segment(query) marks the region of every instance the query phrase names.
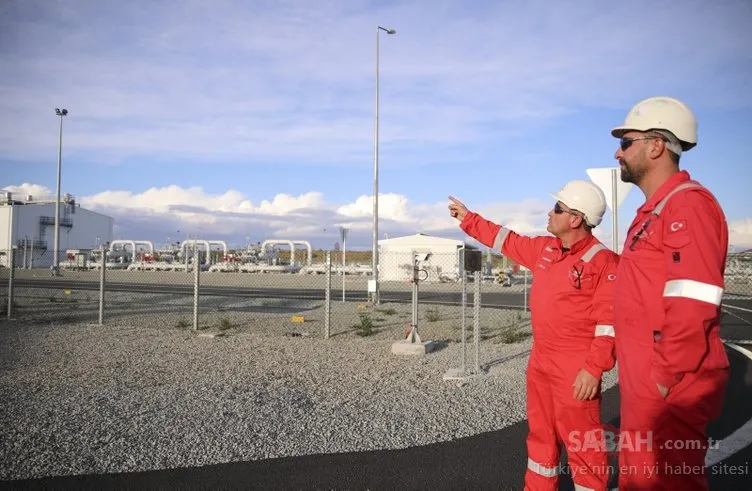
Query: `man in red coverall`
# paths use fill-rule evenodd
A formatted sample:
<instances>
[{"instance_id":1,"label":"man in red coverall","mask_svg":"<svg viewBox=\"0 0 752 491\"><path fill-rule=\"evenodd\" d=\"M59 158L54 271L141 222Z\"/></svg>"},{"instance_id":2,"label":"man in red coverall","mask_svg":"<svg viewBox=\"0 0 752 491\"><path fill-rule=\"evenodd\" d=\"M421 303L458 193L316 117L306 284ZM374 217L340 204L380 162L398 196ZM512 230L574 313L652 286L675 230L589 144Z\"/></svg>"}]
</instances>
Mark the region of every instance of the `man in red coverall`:
<instances>
[{"instance_id":1,"label":"man in red coverall","mask_svg":"<svg viewBox=\"0 0 752 491\"><path fill-rule=\"evenodd\" d=\"M530 269L534 276L530 299L533 334L533 346L527 371L528 461L525 482L525 490L557 490L561 443L566 445L572 477L578 489L605 490L609 476L606 449L600 417L600 383L602 373L614 367L614 331L612 323L613 287L615 283L618 256L603 245L592 234L592 228L600 224L606 206L604 194L593 182L570 181L553 197L557 200L549 215L548 231L555 236L526 237L488 221L451 197L450 214L461 222L460 226L470 236Z\"/></svg>"},{"instance_id":2,"label":"man in red coverall","mask_svg":"<svg viewBox=\"0 0 752 491\"><path fill-rule=\"evenodd\" d=\"M707 423L720 415L729 374L729 362L719 334L720 314L728 240L728 230L723 211L711 193L678 167L680 155L697 144L697 123L692 111L681 101L668 97L653 97L640 102L631 109L623 125L612 130L612 135L621 139L615 157L619 161L622 181L635 183L646 197L629 229L618 268L614 312L621 401L620 456L620 489L671 489L675 490L707 489L704 466L708 440L705 434Z\"/></svg>"}]
</instances>

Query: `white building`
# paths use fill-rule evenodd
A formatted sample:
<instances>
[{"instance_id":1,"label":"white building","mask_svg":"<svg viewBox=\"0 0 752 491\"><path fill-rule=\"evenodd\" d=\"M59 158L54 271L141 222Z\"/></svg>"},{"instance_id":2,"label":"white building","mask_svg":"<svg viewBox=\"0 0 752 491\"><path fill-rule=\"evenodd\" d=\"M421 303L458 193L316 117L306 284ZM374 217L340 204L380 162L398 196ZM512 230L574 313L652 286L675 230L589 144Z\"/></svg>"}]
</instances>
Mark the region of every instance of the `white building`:
<instances>
[{"instance_id":1,"label":"white building","mask_svg":"<svg viewBox=\"0 0 752 491\"><path fill-rule=\"evenodd\" d=\"M381 281L411 281L413 274L413 253L425 254L430 253L429 257L420 263L420 268L426 271L427 275L421 272L420 281L439 281L442 276L448 279L457 279L464 270L461 253L466 247L465 243L461 240L449 239L419 233L415 235L379 240L379 276Z\"/></svg>"},{"instance_id":2,"label":"white building","mask_svg":"<svg viewBox=\"0 0 752 491\"><path fill-rule=\"evenodd\" d=\"M18 247L15 266L28 267L50 268L53 264L55 212L55 197L37 199L31 196L20 197L4 191L0 205L0 264L8 266L8 251L14 246ZM59 226L59 256L61 262L65 260L65 250L70 249L92 249L103 243L111 242L113 235L113 218L87 209L81 208L70 195L66 194L60 203Z\"/></svg>"}]
</instances>

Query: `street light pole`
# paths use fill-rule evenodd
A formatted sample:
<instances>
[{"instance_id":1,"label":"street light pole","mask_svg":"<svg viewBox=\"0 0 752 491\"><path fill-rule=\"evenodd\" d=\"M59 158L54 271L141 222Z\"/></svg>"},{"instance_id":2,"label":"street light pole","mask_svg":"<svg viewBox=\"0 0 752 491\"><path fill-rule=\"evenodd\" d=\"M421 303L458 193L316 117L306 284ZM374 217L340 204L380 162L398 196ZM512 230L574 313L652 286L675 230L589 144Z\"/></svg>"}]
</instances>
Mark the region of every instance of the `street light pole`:
<instances>
[{"instance_id":1,"label":"street light pole","mask_svg":"<svg viewBox=\"0 0 752 491\"><path fill-rule=\"evenodd\" d=\"M376 64L375 103L374 155L374 183L373 206L373 226L372 249L372 264L374 284L373 298L372 299L374 304L379 304L379 275L378 268L379 264L378 249L378 171L379 149L379 50L380 31L383 31L391 35L395 34L397 30L377 26L376 35Z\"/></svg>"},{"instance_id":2,"label":"street light pole","mask_svg":"<svg viewBox=\"0 0 752 491\"><path fill-rule=\"evenodd\" d=\"M59 142L57 169L57 196L55 204L54 244L53 269L53 274L58 277L59 274L59 225L60 205L61 183L61 163L62 139L63 117L67 115L68 113L67 109L62 109L56 108L55 111L56 115L60 117Z\"/></svg>"}]
</instances>

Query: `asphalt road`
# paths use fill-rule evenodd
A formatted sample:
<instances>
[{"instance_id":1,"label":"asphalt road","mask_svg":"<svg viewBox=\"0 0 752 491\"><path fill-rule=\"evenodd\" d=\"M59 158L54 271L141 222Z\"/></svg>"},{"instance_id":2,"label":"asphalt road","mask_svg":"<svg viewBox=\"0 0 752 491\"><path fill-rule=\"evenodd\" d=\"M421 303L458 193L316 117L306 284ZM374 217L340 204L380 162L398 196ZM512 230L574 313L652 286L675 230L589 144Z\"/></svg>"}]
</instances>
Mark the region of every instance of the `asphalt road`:
<instances>
[{"instance_id":1,"label":"asphalt road","mask_svg":"<svg viewBox=\"0 0 752 491\"><path fill-rule=\"evenodd\" d=\"M400 450L360 452L309 456L220 464L203 467L102 475L87 475L7 482L2 486L12 489L297 489L429 489L433 490L484 489L502 490L522 488L527 459L525 444L527 422L523 421L503 429L453 441ZM708 436L714 440L721 440L719 447L742 433L752 418L752 360L732 349L727 349L732 364L731 375L722 417L708 427ZM749 489L752 482L752 454L751 435L747 434L742 448L710 468L708 479L712 490L728 490ZM602 421L619 426L619 394L617 386L603 393ZM575 488L565 473L561 478L560 489L570 490Z\"/></svg>"}]
</instances>

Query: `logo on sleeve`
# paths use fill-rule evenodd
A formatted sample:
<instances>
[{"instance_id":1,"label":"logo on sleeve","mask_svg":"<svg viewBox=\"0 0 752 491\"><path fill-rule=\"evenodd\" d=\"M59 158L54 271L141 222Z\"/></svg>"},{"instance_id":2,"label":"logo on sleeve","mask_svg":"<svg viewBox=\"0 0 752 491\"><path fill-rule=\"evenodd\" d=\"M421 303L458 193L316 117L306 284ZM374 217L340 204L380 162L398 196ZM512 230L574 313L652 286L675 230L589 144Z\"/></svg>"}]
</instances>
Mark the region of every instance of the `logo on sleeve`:
<instances>
[{"instance_id":1,"label":"logo on sleeve","mask_svg":"<svg viewBox=\"0 0 752 491\"><path fill-rule=\"evenodd\" d=\"M687 230L687 224L686 220L682 219L682 220L673 221L669 226L670 233L685 231Z\"/></svg>"}]
</instances>

